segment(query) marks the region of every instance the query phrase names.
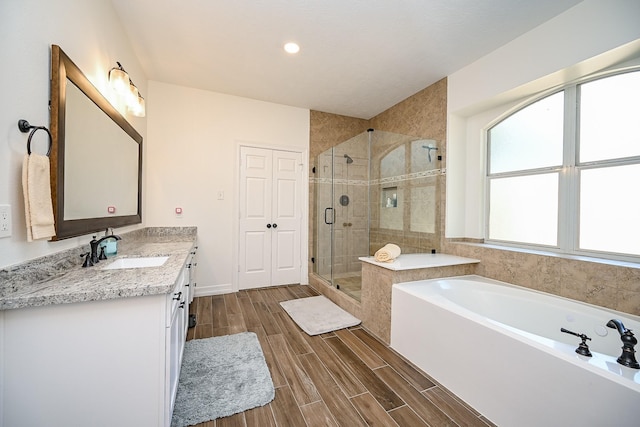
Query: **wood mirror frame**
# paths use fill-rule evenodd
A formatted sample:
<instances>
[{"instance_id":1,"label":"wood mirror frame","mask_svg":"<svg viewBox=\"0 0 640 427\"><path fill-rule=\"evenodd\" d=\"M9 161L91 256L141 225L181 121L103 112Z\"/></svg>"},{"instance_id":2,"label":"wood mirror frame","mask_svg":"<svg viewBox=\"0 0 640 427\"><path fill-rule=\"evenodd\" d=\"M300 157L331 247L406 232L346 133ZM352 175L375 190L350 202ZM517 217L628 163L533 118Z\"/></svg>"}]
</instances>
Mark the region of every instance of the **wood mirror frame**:
<instances>
[{"instance_id":1,"label":"wood mirror frame","mask_svg":"<svg viewBox=\"0 0 640 427\"><path fill-rule=\"evenodd\" d=\"M88 234L111 227L118 227L142 223L142 146L143 138L131 125L91 83L81 71L62 50L58 45L51 45L51 79L50 124L53 141L50 157L51 171L51 185L56 234L53 240L58 240ZM95 217L69 220L65 220L65 196L64 192L65 174L65 123L67 119L66 96L66 87L68 80L82 91L89 99L130 137L133 143L138 143L138 152L137 213L132 215ZM97 162L96 167L102 166Z\"/></svg>"}]
</instances>

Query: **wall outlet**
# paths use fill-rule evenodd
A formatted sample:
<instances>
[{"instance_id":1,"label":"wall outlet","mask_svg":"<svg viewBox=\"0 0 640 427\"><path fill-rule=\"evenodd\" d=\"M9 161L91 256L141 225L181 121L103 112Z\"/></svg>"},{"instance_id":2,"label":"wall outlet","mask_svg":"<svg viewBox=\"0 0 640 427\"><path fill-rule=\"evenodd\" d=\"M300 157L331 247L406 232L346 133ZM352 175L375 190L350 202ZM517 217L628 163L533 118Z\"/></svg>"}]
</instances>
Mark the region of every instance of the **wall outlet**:
<instances>
[{"instance_id":1,"label":"wall outlet","mask_svg":"<svg viewBox=\"0 0 640 427\"><path fill-rule=\"evenodd\" d=\"M12 228L11 213L11 205L0 205L0 238L5 237L10 237Z\"/></svg>"}]
</instances>

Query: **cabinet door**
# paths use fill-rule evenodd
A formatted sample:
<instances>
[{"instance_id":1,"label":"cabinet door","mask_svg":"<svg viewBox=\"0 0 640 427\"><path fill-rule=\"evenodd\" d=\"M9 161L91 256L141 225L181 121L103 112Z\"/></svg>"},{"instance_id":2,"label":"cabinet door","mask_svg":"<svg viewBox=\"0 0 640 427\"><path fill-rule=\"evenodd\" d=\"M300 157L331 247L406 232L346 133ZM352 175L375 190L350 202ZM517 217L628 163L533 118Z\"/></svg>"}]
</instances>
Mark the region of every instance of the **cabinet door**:
<instances>
[{"instance_id":1,"label":"cabinet door","mask_svg":"<svg viewBox=\"0 0 640 427\"><path fill-rule=\"evenodd\" d=\"M182 326L183 322L180 309L176 309L172 318L172 322L169 331L169 345L167 349L167 364L169 384L169 417L170 418L173 411L176 396L181 364L181 351L183 347L183 341L184 331Z\"/></svg>"},{"instance_id":2,"label":"cabinet door","mask_svg":"<svg viewBox=\"0 0 640 427\"><path fill-rule=\"evenodd\" d=\"M187 327L188 299L188 288L186 287L189 272L187 268L184 268L180 274L174 290L167 298L171 299L170 323L167 332L167 346L165 350L166 358L166 369L165 374L168 380L168 393L167 397L168 401L165 402L167 413L167 420L170 422L175 402L180 371L186 338Z\"/></svg>"}]
</instances>

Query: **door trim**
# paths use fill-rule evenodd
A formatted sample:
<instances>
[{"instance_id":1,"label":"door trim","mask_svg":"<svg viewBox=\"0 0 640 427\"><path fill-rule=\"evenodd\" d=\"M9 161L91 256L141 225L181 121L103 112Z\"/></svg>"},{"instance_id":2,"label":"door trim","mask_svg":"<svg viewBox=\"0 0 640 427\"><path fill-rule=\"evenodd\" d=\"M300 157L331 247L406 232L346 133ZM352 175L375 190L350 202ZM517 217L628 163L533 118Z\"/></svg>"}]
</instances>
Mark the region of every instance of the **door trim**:
<instances>
[{"instance_id":1,"label":"door trim","mask_svg":"<svg viewBox=\"0 0 640 427\"><path fill-rule=\"evenodd\" d=\"M282 145L263 143L255 141L240 140L236 139L235 142L236 156L236 160L234 168L234 199L233 216L234 238L232 244L233 258L231 291L235 292L239 291L239 276L240 224L240 201L239 197L240 189L240 173L241 147L287 151L300 153L302 160L302 183L301 208L300 253L301 260L300 279L300 284L308 285L309 237L309 149L295 146Z\"/></svg>"}]
</instances>

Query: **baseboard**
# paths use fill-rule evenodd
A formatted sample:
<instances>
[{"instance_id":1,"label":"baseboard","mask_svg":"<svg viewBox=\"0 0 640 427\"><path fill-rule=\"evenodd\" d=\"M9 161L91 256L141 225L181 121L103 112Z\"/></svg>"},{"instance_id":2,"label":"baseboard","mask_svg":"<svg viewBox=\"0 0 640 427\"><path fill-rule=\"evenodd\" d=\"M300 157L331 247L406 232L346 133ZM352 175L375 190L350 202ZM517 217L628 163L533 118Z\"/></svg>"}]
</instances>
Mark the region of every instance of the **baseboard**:
<instances>
[{"instance_id":1,"label":"baseboard","mask_svg":"<svg viewBox=\"0 0 640 427\"><path fill-rule=\"evenodd\" d=\"M198 297L216 295L231 293L233 292L232 286L231 282L227 284L211 285L205 286L198 284L195 289L194 297Z\"/></svg>"},{"instance_id":2,"label":"baseboard","mask_svg":"<svg viewBox=\"0 0 640 427\"><path fill-rule=\"evenodd\" d=\"M195 289L194 297L198 297L225 294L234 292L231 282L227 284L211 285L205 286L198 284ZM309 285L308 280L307 283L302 283L299 285L305 286Z\"/></svg>"}]
</instances>

